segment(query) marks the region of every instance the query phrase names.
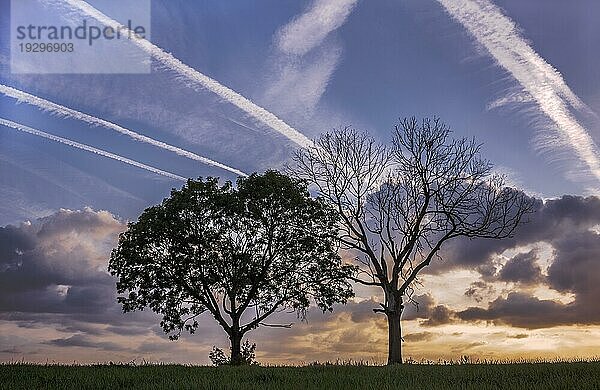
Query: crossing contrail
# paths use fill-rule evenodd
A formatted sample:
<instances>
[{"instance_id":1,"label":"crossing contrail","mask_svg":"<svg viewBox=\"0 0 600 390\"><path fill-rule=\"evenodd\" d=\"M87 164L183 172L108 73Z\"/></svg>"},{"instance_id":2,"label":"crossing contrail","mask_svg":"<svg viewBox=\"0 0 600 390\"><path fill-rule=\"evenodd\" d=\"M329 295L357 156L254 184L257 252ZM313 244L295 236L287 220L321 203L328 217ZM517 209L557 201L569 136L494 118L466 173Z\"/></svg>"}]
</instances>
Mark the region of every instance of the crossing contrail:
<instances>
[{"instance_id":1,"label":"crossing contrail","mask_svg":"<svg viewBox=\"0 0 600 390\"><path fill-rule=\"evenodd\" d=\"M58 104L20 90L1 84L0 85L0 92L5 95L15 99L20 102L24 102L36 106L44 111L50 112L64 117L68 117L86 122L92 125L105 127L126 135L136 140L170 151L187 158L209 165L220 168L241 176L248 176L244 172L200 155L143 135L108 121Z\"/></svg>"},{"instance_id":2,"label":"crossing contrail","mask_svg":"<svg viewBox=\"0 0 600 390\"><path fill-rule=\"evenodd\" d=\"M540 109L557 127L565 143L571 146L580 160L584 162L595 177L600 179L600 162L598 149L591 136L570 111L571 107L591 113L591 111L568 86L560 73L542 58L523 38L514 22L501 11L501 9L488 0L438 0L448 13L466 28L473 37L487 50L500 66L507 70L519 83Z\"/></svg>"},{"instance_id":3,"label":"crossing contrail","mask_svg":"<svg viewBox=\"0 0 600 390\"><path fill-rule=\"evenodd\" d=\"M139 38L125 26L104 14L83 0L63 0L75 10L82 12L103 24L116 30L120 29L125 33L132 36L131 42L150 55L166 67L192 82L214 93L272 129L280 133L302 147L308 147L313 145L312 141L272 113L261 107L242 95L204 74L185 64L171 54L143 38Z\"/></svg>"},{"instance_id":4,"label":"crossing contrail","mask_svg":"<svg viewBox=\"0 0 600 390\"><path fill-rule=\"evenodd\" d=\"M44 132L6 119L0 118L0 125L12 128L17 130L67 145L79 149L131 165L165 177L182 181L186 181L186 178L142 163L99 149L83 144L61 137Z\"/></svg>"}]
</instances>

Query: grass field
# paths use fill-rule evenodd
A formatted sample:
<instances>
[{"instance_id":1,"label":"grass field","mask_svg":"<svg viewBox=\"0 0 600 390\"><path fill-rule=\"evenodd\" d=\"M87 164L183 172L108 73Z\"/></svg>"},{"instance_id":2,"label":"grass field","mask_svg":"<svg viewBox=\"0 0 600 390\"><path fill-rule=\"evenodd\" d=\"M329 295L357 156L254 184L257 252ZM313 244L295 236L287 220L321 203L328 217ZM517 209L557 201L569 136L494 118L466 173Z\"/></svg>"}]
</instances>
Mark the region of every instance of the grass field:
<instances>
[{"instance_id":1,"label":"grass field","mask_svg":"<svg viewBox=\"0 0 600 390\"><path fill-rule=\"evenodd\" d=\"M354 390L369 389L478 389L600 389L600 362L578 362L574 363L501 364L433 365L407 365L396 367L350 366L337 365L296 367L200 367L173 365L149 365L139 366L117 365L75 366L12 364L0 365L0 389L197 389L350 389Z\"/></svg>"}]
</instances>

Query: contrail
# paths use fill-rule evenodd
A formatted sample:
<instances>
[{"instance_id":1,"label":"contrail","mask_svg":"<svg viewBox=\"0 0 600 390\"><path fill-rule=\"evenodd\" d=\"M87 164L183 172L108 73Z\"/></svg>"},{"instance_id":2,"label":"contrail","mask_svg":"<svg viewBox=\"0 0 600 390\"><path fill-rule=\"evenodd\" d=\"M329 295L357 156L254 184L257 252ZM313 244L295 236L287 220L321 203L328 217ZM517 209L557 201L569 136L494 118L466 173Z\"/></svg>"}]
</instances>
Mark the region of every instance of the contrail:
<instances>
[{"instance_id":1,"label":"contrail","mask_svg":"<svg viewBox=\"0 0 600 390\"><path fill-rule=\"evenodd\" d=\"M592 174L600 180L600 163L598 150L593 140L586 130L570 112L569 106L590 111L568 86L560 73L544 60L522 37L513 21L496 6L488 0L438 0L450 15L464 26L477 41L486 48L499 65L508 71L539 106L540 110L552 120L560 131L567 144L571 145L580 159L588 166Z\"/></svg>"},{"instance_id":2,"label":"contrail","mask_svg":"<svg viewBox=\"0 0 600 390\"><path fill-rule=\"evenodd\" d=\"M6 119L0 118L0 125L8 127L27 133L48 139L57 142L115 160L167 177L178 180L184 181L188 180L186 178L142 163L99 149L83 144L61 137L44 132Z\"/></svg>"},{"instance_id":3,"label":"contrail","mask_svg":"<svg viewBox=\"0 0 600 390\"><path fill-rule=\"evenodd\" d=\"M241 127L256 133L259 131L239 121L229 117L219 116L223 119L224 119Z\"/></svg>"},{"instance_id":4,"label":"contrail","mask_svg":"<svg viewBox=\"0 0 600 390\"><path fill-rule=\"evenodd\" d=\"M167 150L196 161L226 170L240 176L248 176L244 172L186 150L180 148L154 139L125 128L116 124L84 113L58 104L6 85L0 84L0 92L7 96L14 98L19 102L24 102L36 106L45 111L53 113L60 116L69 117L86 122L92 125L105 127L126 135L136 140Z\"/></svg>"},{"instance_id":5,"label":"contrail","mask_svg":"<svg viewBox=\"0 0 600 390\"><path fill-rule=\"evenodd\" d=\"M185 64L171 54L143 38L138 38L125 26L104 14L83 0L63 0L73 8L80 11L97 20L101 23L116 30L120 28L124 33L131 34L133 43L168 68L185 78L216 94L248 114L302 147L308 147L313 145L312 141L269 111L259 106L240 94Z\"/></svg>"}]
</instances>

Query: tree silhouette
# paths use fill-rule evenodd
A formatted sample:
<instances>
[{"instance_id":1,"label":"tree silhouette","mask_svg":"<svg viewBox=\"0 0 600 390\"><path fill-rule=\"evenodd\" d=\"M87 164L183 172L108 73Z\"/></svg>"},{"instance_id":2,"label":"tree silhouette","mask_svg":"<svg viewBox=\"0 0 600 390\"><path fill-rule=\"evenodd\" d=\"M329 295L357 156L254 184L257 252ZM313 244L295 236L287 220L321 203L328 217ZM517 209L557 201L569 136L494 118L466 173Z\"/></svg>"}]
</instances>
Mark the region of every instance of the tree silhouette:
<instances>
[{"instance_id":1,"label":"tree silhouette","mask_svg":"<svg viewBox=\"0 0 600 390\"><path fill-rule=\"evenodd\" d=\"M292 174L313 184L321 196L333 206L339 215L342 226L339 239L344 248L355 254L361 269L354 281L369 286L379 286L383 291L384 303L373 311L386 314L388 322L388 364L402 363L401 316L406 303L414 303L412 296L420 272L439 256L439 250L446 241L458 237L478 237L499 239L509 237L531 207L524 193L504 187L504 178L491 174L492 164L479 157L480 145L469 139L451 139L449 128L438 119L418 121L412 118L402 120L394 127L392 147L385 147L367 135L348 128L325 134L309 149L297 151L295 158L296 166L291 169Z\"/></svg>"},{"instance_id":2,"label":"tree silhouette","mask_svg":"<svg viewBox=\"0 0 600 390\"><path fill-rule=\"evenodd\" d=\"M263 322L272 314L282 310L293 310L303 319L312 298L322 310L332 310L333 303L344 302L354 294L346 278L354 271L352 266L341 264L335 237L337 233L337 215L323 200L311 198L305 183L274 171L239 179L235 189L229 181L220 187L216 178L189 180L181 190L175 190L159 205L146 209L136 222L129 224L112 253L109 265L110 274L118 277L117 290L122 295L118 299L125 312L149 308L162 315L161 327L173 339L177 339L183 330L193 333L198 328L197 316L208 311L228 335L231 343L231 364L241 364L245 361L240 352L241 341L245 333L260 326L276 326Z\"/></svg>"}]
</instances>

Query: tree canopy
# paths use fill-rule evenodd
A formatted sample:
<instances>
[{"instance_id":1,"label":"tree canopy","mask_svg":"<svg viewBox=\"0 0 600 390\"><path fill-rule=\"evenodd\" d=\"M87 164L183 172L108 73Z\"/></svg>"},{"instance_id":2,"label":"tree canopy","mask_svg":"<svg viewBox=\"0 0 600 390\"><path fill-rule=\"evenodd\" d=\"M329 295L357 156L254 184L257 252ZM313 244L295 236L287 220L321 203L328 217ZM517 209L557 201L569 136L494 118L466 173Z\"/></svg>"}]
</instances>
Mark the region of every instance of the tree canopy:
<instances>
[{"instance_id":1,"label":"tree canopy","mask_svg":"<svg viewBox=\"0 0 600 390\"><path fill-rule=\"evenodd\" d=\"M295 311L302 319L312 300L323 311L330 310L335 302L344 302L354 294L347 279L355 270L351 265L343 265L337 251L338 216L325 201L311 197L304 182L274 171L238 179L236 188L230 181L220 185L217 178L190 180L180 190L176 189L159 205L146 209L136 222L130 223L112 253L109 265L110 273L118 278L117 289L121 295L118 299L125 312L150 308L162 316L161 326L171 339L177 339L183 330L194 333L198 326L198 316L208 311L231 339L232 363L241 364L240 343L245 333L262 325L271 326L263 322L273 313L283 310Z\"/></svg>"}]
</instances>

